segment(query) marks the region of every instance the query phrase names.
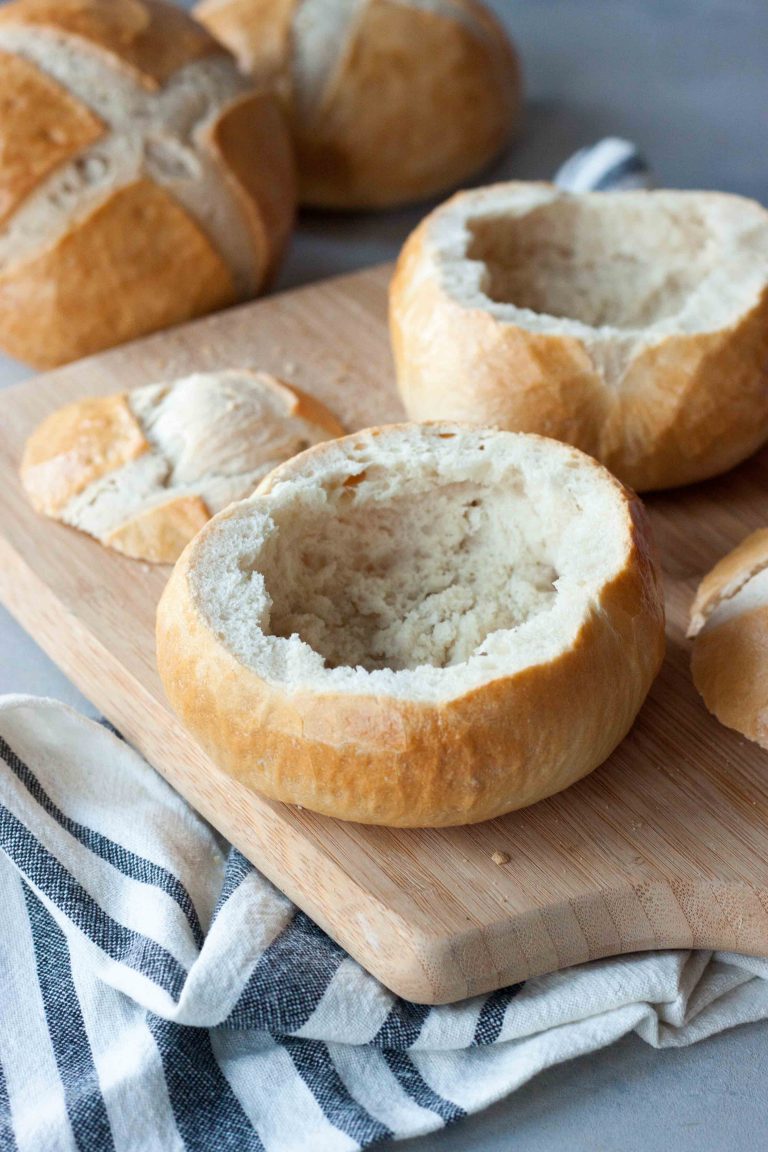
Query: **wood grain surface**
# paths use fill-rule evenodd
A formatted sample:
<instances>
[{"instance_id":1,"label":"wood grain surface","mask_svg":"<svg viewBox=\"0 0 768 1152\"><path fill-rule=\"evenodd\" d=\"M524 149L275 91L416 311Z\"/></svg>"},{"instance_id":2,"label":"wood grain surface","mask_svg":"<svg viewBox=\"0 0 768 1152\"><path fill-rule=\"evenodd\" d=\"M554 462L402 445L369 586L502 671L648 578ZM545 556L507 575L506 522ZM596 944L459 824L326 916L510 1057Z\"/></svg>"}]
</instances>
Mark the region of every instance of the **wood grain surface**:
<instances>
[{"instance_id":1,"label":"wood grain surface","mask_svg":"<svg viewBox=\"0 0 768 1152\"><path fill-rule=\"evenodd\" d=\"M691 683L684 624L697 579L729 548L768 519L768 453L764 453L722 479L648 500L665 570L669 624L667 661L630 736L601 768L565 793L499 820L467 828L415 831L345 824L263 799L223 774L196 747L166 706L153 661L154 608L169 572L111 554L88 537L34 515L20 490L16 470L24 438L52 408L86 394L105 393L197 370L246 365L281 374L328 403L350 430L403 416L393 385L385 321L387 268L379 268L273 297L83 361L5 391L0 397L0 597L25 627L91 700L186 798L370 971L400 995L429 1004L450 1001L604 955L661 947L716 948L768 954L768 754L721 726L706 712Z\"/></svg>"}]
</instances>

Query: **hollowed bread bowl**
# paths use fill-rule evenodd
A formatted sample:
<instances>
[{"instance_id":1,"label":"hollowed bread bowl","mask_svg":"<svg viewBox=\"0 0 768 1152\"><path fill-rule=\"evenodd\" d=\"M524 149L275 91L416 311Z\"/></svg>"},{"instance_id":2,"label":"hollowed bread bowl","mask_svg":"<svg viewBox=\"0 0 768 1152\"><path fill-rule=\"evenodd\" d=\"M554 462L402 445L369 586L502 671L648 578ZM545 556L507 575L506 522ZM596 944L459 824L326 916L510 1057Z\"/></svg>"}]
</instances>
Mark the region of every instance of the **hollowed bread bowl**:
<instances>
[{"instance_id":1,"label":"hollowed bread bowl","mask_svg":"<svg viewBox=\"0 0 768 1152\"><path fill-rule=\"evenodd\" d=\"M753 453L768 437L768 212L752 200L716 193L663 191L569 194L548 185L516 182L457 195L430 215L409 238L400 258L391 291L391 324L399 387L411 419L457 419L547 435L571 443L599 459L623 481L640 491L692 483L725 471Z\"/></svg>"},{"instance_id":2,"label":"hollowed bread bowl","mask_svg":"<svg viewBox=\"0 0 768 1152\"><path fill-rule=\"evenodd\" d=\"M639 500L596 462L569 446L539 437L444 423L376 428L315 447L270 472L253 496L216 515L181 555L158 610L157 651L160 674L171 705L215 762L246 785L272 797L347 820L402 826L438 826L480 821L525 806L568 786L600 764L629 730L659 667L664 645L662 597L645 515Z\"/></svg>"}]
</instances>

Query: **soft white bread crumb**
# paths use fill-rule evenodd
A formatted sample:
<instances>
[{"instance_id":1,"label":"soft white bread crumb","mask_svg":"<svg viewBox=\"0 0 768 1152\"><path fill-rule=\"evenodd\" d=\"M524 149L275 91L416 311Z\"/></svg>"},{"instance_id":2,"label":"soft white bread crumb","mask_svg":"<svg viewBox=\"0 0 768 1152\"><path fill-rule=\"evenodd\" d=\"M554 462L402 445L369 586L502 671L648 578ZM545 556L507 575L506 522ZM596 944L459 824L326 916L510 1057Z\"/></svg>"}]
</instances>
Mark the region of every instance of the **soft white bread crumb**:
<instances>
[{"instance_id":1,"label":"soft white bread crumb","mask_svg":"<svg viewBox=\"0 0 768 1152\"><path fill-rule=\"evenodd\" d=\"M539 438L468 429L404 429L362 434L272 475L253 497L231 509L199 543L192 579L199 610L236 656L270 681L317 690L376 693L431 700L447 697L535 662L547 660L573 639L603 586L621 568L628 544L622 489L572 449Z\"/></svg>"}]
</instances>

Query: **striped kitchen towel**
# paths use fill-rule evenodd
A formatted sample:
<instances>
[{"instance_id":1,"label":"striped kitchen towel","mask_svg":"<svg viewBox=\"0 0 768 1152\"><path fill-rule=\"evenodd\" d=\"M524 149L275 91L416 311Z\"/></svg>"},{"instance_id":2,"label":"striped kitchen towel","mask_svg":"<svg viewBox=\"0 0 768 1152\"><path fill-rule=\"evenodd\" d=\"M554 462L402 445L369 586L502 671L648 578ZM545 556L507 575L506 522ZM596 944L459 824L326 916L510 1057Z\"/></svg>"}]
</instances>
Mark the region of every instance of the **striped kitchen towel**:
<instances>
[{"instance_id":1,"label":"striped kitchen towel","mask_svg":"<svg viewBox=\"0 0 768 1152\"><path fill-rule=\"evenodd\" d=\"M23 1152L200 1150L204 1152L350 1152L382 1139L423 1134L486 1106L549 1066L609 1044L632 1030L654 1046L681 1046L733 1025L768 1017L768 962L729 955L676 951L603 960L449 1006L429 1008L400 1000L380 985L216 834L116 735L55 701L15 696L0 698L0 992L0 1148Z\"/></svg>"},{"instance_id":2,"label":"striped kitchen towel","mask_svg":"<svg viewBox=\"0 0 768 1152\"><path fill-rule=\"evenodd\" d=\"M592 191L628 191L649 188L653 183L653 176L648 162L632 142L616 137L607 137L593 145L579 150L560 167L554 178L554 183L566 190L576 193Z\"/></svg>"}]
</instances>

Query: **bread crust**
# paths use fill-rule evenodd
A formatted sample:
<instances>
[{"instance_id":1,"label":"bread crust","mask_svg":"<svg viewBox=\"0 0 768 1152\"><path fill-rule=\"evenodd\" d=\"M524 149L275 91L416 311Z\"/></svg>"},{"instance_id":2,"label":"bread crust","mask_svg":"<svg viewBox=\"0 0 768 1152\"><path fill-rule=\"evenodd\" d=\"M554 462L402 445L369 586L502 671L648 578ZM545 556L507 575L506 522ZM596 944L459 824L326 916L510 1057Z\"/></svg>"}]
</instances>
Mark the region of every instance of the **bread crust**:
<instances>
[{"instance_id":1,"label":"bread crust","mask_svg":"<svg viewBox=\"0 0 768 1152\"><path fill-rule=\"evenodd\" d=\"M439 11L408 9L389 0L371 0L315 113L305 120L294 118L302 203L325 208L384 208L428 198L461 182L490 162L512 135L520 113L520 80L516 57L500 27L491 43L474 35L462 24Z\"/></svg>"},{"instance_id":2,"label":"bread crust","mask_svg":"<svg viewBox=\"0 0 768 1152\"><path fill-rule=\"evenodd\" d=\"M239 661L206 623L196 603L190 578L207 535L217 530L218 516L182 554L161 600L157 620L158 668L169 702L210 757L241 782L270 797L347 820L394 826L438 826L478 822L532 803L570 785L600 764L628 731L662 662L664 647L663 600L645 512L636 497L622 489L628 542L624 565L587 616L573 644L557 658L493 680L452 699L432 704L382 695L317 692L271 684ZM321 444L275 470L261 483L259 495L302 471L324 450Z\"/></svg>"},{"instance_id":3,"label":"bread crust","mask_svg":"<svg viewBox=\"0 0 768 1152\"><path fill-rule=\"evenodd\" d=\"M697 635L714 609L725 599L732 597L754 575L768 566L768 529L759 529L752 533L734 549L723 557L705 576L699 584L690 612L690 622L687 634L691 638Z\"/></svg>"},{"instance_id":4,"label":"bread crust","mask_svg":"<svg viewBox=\"0 0 768 1152\"><path fill-rule=\"evenodd\" d=\"M252 73L259 82L272 86L283 95L289 95L291 90L290 62L292 43L292 24L299 0L202 0L194 9L194 17L231 51L244 71Z\"/></svg>"},{"instance_id":5,"label":"bread crust","mask_svg":"<svg viewBox=\"0 0 768 1152\"><path fill-rule=\"evenodd\" d=\"M298 161L300 202L311 206L336 209L368 209L390 207L424 199L460 183L491 161L517 129L521 111L521 77L517 56L500 22L472 0L448 0L441 6L420 8L391 0L369 0L357 15L340 57L328 76L318 100L306 108L299 96L295 70L293 22L298 5L295 0L205 0L194 12L236 55L240 61L258 80L275 85L290 107Z\"/></svg>"},{"instance_id":6,"label":"bread crust","mask_svg":"<svg viewBox=\"0 0 768 1152\"><path fill-rule=\"evenodd\" d=\"M173 564L184 548L210 519L211 511L198 495L180 495L143 510L104 538L103 544L133 559L143 560L150 563Z\"/></svg>"},{"instance_id":7,"label":"bread crust","mask_svg":"<svg viewBox=\"0 0 768 1152\"><path fill-rule=\"evenodd\" d=\"M209 33L172 4L156 0L14 0L0 8L0 24L21 23L63 32L83 40L121 66L128 69L148 88L158 88L179 68L205 56L222 53L223 49Z\"/></svg>"},{"instance_id":8,"label":"bread crust","mask_svg":"<svg viewBox=\"0 0 768 1152\"><path fill-rule=\"evenodd\" d=\"M16 0L0 8L0 343L6 353L45 369L251 297L272 281L292 228L297 193L290 136L276 97L253 89L224 47L172 3L152 0Z\"/></svg>"},{"instance_id":9,"label":"bread crust","mask_svg":"<svg viewBox=\"0 0 768 1152\"><path fill-rule=\"evenodd\" d=\"M445 289L437 276L429 232L437 215L475 194L465 193L451 199L418 227L402 249L390 290L390 327L399 388L410 418L468 420L518 431L535 432L571 443L600 460L624 482L640 492L692 483L726 471L756 451L768 438L768 279L751 306L733 324L713 330L666 334L632 356L618 384L608 384L582 341L573 335L529 330L479 307L465 306ZM510 190L532 186L509 184Z\"/></svg>"},{"instance_id":10,"label":"bread crust","mask_svg":"<svg viewBox=\"0 0 768 1152\"><path fill-rule=\"evenodd\" d=\"M708 709L722 723L768 749L768 618L768 605L763 604L709 630L702 631L695 640L691 666L694 683Z\"/></svg>"},{"instance_id":11,"label":"bread crust","mask_svg":"<svg viewBox=\"0 0 768 1152\"><path fill-rule=\"evenodd\" d=\"M293 153L280 104L269 91L250 93L229 105L208 129L205 137L208 146L219 159L225 178L231 182L251 234L257 261L257 286L260 291L273 280L293 227L297 192Z\"/></svg>"},{"instance_id":12,"label":"bread crust","mask_svg":"<svg viewBox=\"0 0 768 1152\"><path fill-rule=\"evenodd\" d=\"M0 342L9 354L40 368L48 368L234 303L236 296L230 272L201 230L181 206L150 180L141 179L114 192L47 249L0 272ZM107 305L114 299L121 301L119 311Z\"/></svg>"},{"instance_id":13,"label":"bread crust","mask_svg":"<svg viewBox=\"0 0 768 1152\"><path fill-rule=\"evenodd\" d=\"M128 404L125 393L101 397L90 397L54 411L36 428L26 443L20 469L22 482L35 510L49 516L56 516L72 498L98 479L135 459L149 449L149 445Z\"/></svg>"},{"instance_id":14,"label":"bread crust","mask_svg":"<svg viewBox=\"0 0 768 1152\"><path fill-rule=\"evenodd\" d=\"M735 549L720 560L701 582L692 606L689 634L694 636L691 663L693 680L707 707L721 722L768 749L768 598L750 596L741 603L729 604L743 590L749 590L750 582L768 568L768 529L761 529L751 534Z\"/></svg>"},{"instance_id":15,"label":"bread crust","mask_svg":"<svg viewBox=\"0 0 768 1152\"><path fill-rule=\"evenodd\" d=\"M59 165L99 139L105 131L104 123L89 109L70 96L68 92L23 58L0 51L0 212L0 227L43 179Z\"/></svg>"}]
</instances>

